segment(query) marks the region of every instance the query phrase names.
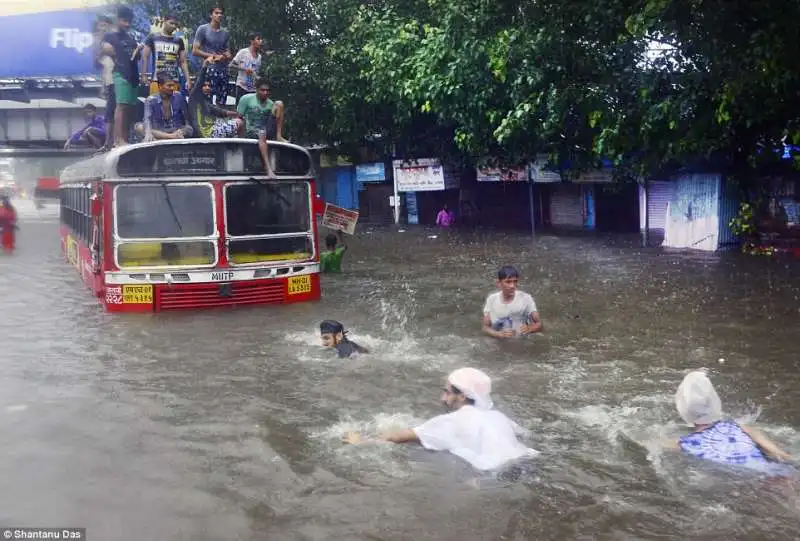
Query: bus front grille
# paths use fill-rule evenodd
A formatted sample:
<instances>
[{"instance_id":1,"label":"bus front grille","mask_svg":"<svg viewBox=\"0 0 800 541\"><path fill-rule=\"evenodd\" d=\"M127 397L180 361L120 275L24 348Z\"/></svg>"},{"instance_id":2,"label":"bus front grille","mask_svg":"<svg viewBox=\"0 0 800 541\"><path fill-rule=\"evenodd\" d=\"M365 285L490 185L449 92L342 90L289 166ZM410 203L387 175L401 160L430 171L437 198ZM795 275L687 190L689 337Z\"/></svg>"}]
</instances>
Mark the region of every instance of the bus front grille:
<instances>
[{"instance_id":1,"label":"bus front grille","mask_svg":"<svg viewBox=\"0 0 800 541\"><path fill-rule=\"evenodd\" d=\"M250 282L242 283L238 282L184 285L180 286L160 286L157 295L157 310L169 310L220 307L227 306L258 304L278 304L286 301L286 285L283 281L265 280L258 282Z\"/></svg>"}]
</instances>

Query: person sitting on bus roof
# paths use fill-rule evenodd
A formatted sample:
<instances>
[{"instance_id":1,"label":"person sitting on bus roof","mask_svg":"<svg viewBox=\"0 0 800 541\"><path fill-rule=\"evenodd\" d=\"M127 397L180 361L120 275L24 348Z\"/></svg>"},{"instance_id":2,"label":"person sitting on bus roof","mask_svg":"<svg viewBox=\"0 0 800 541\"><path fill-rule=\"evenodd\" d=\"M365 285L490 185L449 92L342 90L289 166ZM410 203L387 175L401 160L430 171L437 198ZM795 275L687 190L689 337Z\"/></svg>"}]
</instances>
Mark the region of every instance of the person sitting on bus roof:
<instances>
[{"instance_id":1,"label":"person sitting on bus roof","mask_svg":"<svg viewBox=\"0 0 800 541\"><path fill-rule=\"evenodd\" d=\"M205 59L201 70L189 96L189 114L192 127L197 135L204 138L228 138L242 135L244 126L244 120L240 118L238 113L216 105L212 103L212 82L207 78L208 66L211 61L210 57Z\"/></svg>"},{"instance_id":2,"label":"person sitting on bus roof","mask_svg":"<svg viewBox=\"0 0 800 541\"><path fill-rule=\"evenodd\" d=\"M104 116L98 114L95 106L91 104L85 104L84 110L86 121L86 125L73 133L65 144L64 149L66 150L70 149L72 145L83 143L95 148L102 147L106 139L106 122Z\"/></svg>"},{"instance_id":3,"label":"person sitting on bus roof","mask_svg":"<svg viewBox=\"0 0 800 541\"><path fill-rule=\"evenodd\" d=\"M172 75L163 71L158 73L156 78L159 86L159 92L147 98L144 109L144 122L136 124L135 130L139 135L144 136L145 141L188 138L192 136L193 130L189 123L186 102L181 93L175 91L177 84Z\"/></svg>"},{"instance_id":4,"label":"person sitting on bus roof","mask_svg":"<svg viewBox=\"0 0 800 541\"><path fill-rule=\"evenodd\" d=\"M348 248L345 240L342 231L338 231L338 240L341 241L341 245L337 247L337 235L333 234L327 235L325 239L326 250L321 252L320 257L320 270L324 273L341 273L341 264L344 254Z\"/></svg>"},{"instance_id":5,"label":"person sitting on bus roof","mask_svg":"<svg viewBox=\"0 0 800 541\"><path fill-rule=\"evenodd\" d=\"M325 320L320 323L320 336L323 347L327 348L336 349L339 358L349 357L354 353L369 353L368 349L354 342L350 341L347 337L347 332L344 328L343 324L334 320Z\"/></svg>"},{"instance_id":6,"label":"person sitting on bus roof","mask_svg":"<svg viewBox=\"0 0 800 541\"><path fill-rule=\"evenodd\" d=\"M286 142L282 135L284 112L283 101L273 102L269 97L270 90L269 84L265 78L259 78L256 83L256 93L242 96L237 107L237 111L245 120L245 128L246 138L258 139L260 152L267 174L270 169L267 154L267 140L276 140Z\"/></svg>"}]
</instances>

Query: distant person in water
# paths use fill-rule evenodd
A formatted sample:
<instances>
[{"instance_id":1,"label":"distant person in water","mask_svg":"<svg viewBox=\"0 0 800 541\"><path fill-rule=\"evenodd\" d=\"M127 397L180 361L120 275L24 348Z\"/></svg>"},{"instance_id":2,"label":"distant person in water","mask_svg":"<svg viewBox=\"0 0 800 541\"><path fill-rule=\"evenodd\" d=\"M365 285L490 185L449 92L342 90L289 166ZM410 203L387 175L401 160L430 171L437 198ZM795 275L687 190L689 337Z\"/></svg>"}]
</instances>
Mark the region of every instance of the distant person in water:
<instances>
[{"instance_id":1,"label":"distant person in water","mask_svg":"<svg viewBox=\"0 0 800 541\"><path fill-rule=\"evenodd\" d=\"M722 464L769 470L774 461L789 461L792 457L781 449L766 436L754 428L742 426L732 420L723 420L721 401L711 381L703 371L694 371L685 376L675 395L676 407L681 417L693 429L690 433L680 438L674 446L683 452L693 457Z\"/></svg>"},{"instance_id":2,"label":"distant person in water","mask_svg":"<svg viewBox=\"0 0 800 541\"><path fill-rule=\"evenodd\" d=\"M11 254L15 248L15 238L17 226L17 214L10 200L7 196L3 196L0 200L0 241L5 252Z\"/></svg>"},{"instance_id":3,"label":"distant person in water","mask_svg":"<svg viewBox=\"0 0 800 541\"><path fill-rule=\"evenodd\" d=\"M340 358L349 357L354 353L369 353L368 349L354 342L350 341L347 337L347 332L344 328L343 324L334 320L326 320L320 323L320 334L322 345L326 348L335 349Z\"/></svg>"},{"instance_id":4,"label":"distant person in water","mask_svg":"<svg viewBox=\"0 0 800 541\"><path fill-rule=\"evenodd\" d=\"M444 228L448 228L453 224L454 220L454 215L449 209L446 203L442 208L437 215L436 221L436 225Z\"/></svg>"},{"instance_id":5,"label":"distant person in water","mask_svg":"<svg viewBox=\"0 0 800 541\"><path fill-rule=\"evenodd\" d=\"M326 250L321 252L320 259L321 272L326 273L340 273L342 260L348 248L342 232L339 230L338 235L332 234L327 235L325 239ZM339 241L341 244L337 245Z\"/></svg>"},{"instance_id":6,"label":"distant person in water","mask_svg":"<svg viewBox=\"0 0 800 541\"><path fill-rule=\"evenodd\" d=\"M504 266L498 272L497 285L500 290L487 296L483 310L483 331L490 336L504 338L541 332L543 326L534 300L529 294L517 289L519 278L519 272L514 266Z\"/></svg>"},{"instance_id":7,"label":"distant person in water","mask_svg":"<svg viewBox=\"0 0 800 541\"><path fill-rule=\"evenodd\" d=\"M468 462L479 471L496 470L511 462L522 458L535 456L538 452L526 446L516 438L526 431L500 411L493 409L490 377L479 369L465 367L453 371L446 380L441 400L448 412L434 417L416 427L397 431L385 435L376 441L399 443L413 442L421 444L424 448L434 451L448 451ZM345 443L358 444L363 441L359 433L350 433L345 436Z\"/></svg>"}]
</instances>

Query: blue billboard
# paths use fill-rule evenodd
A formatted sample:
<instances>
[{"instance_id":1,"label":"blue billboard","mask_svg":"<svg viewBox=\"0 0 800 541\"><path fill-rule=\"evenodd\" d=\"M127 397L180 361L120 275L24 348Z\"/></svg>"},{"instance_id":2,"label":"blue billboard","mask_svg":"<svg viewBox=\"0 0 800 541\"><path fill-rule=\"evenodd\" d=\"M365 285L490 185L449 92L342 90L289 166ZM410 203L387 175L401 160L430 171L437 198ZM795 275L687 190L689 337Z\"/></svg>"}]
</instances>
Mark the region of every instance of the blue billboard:
<instances>
[{"instance_id":1,"label":"blue billboard","mask_svg":"<svg viewBox=\"0 0 800 541\"><path fill-rule=\"evenodd\" d=\"M69 76L95 74L92 48L93 42L92 30L98 12L87 10L68 10L39 13L32 13L8 15L0 17L0 45L5 51L14 51L14 54L7 54L0 66L0 77Z\"/></svg>"},{"instance_id":2,"label":"blue billboard","mask_svg":"<svg viewBox=\"0 0 800 541\"><path fill-rule=\"evenodd\" d=\"M94 65L94 41L93 28L99 14L114 16L115 7L107 5L100 7L98 3L84 0L85 4L95 4L92 8L72 9L62 9L66 7L73 7L74 1L62 0L60 4L61 9L52 9L56 2L41 0L39 9L27 5L24 9L10 10L0 8L0 48L7 52L0 64L0 78L14 78L58 76L64 77L99 74ZM143 29L149 30L150 23L141 11L135 8L136 16L133 26L140 31L134 32L141 41L144 37Z\"/></svg>"}]
</instances>

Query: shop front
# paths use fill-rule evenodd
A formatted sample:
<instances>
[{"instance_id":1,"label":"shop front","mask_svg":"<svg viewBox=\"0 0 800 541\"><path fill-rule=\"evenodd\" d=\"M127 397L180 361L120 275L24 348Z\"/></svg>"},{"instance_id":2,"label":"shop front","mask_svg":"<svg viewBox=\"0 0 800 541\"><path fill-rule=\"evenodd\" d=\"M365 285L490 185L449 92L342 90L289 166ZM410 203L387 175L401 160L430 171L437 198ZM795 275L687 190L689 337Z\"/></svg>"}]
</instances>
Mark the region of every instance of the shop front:
<instances>
[{"instance_id":1,"label":"shop front","mask_svg":"<svg viewBox=\"0 0 800 541\"><path fill-rule=\"evenodd\" d=\"M393 160L394 193L392 197L395 224L399 224L403 209L405 209L407 224L433 224L439 209L445 204L455 209L459 202L460 178L455 169L445 166L435 157L415 160ZM401 199L400 193L404 195Z\"/></svg>"}]
</instances>

